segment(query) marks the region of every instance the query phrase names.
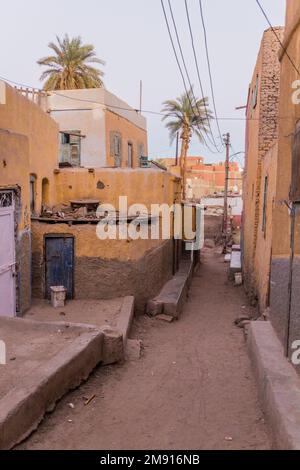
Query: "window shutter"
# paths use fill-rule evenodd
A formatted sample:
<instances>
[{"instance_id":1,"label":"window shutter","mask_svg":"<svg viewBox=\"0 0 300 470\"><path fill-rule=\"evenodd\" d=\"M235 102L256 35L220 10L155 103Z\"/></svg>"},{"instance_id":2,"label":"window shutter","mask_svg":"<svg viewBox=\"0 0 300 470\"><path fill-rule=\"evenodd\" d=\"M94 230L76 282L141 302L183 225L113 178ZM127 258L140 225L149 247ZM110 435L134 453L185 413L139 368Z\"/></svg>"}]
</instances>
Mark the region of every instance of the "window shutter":
<instances>
[{"instance_id":1,"label":"window shutter","mask_svg":"<svg viewBox=\"0 0 300 470\"><path fill-rule=\"evenodd\" d=\"M122 136L120 132L119 135L119 162L120 162L119 166L121 166L122 160L123 151Z\"/></svg>"},{"instance_id":2,"label":"window shutter","mask_svg":"<svg viewBox=\"0 0 300 470\"><path fill-rule=\"evenodd\" d=\"M144 155L145 151L144 145L143 143L139 143L138 146L138 154L139 160L142 156L146 156Z\"/></svg>"},{"instance_id":3,"label":"window shutter","mask_svg":"<svg viewBox=\"0 0 300 470\"><path fill-rule=\"evenodd\" d=\"M112 131L110 131L110 157L114 158L115 156L114 145L115 133Z\"/></svg>"},{"instance_id":4,"label":"window shutter","mask_svg":"<svg viewBox=\"0 0 300 470\"><path fill-rule=\"evenodd\" d=\"M114 150L114 158L115 166L120 167L122 162L122 138L120 133L118 132L114 132L114 136L113 140L114 144L113 146Z\"/></svg>"}]
</instances>

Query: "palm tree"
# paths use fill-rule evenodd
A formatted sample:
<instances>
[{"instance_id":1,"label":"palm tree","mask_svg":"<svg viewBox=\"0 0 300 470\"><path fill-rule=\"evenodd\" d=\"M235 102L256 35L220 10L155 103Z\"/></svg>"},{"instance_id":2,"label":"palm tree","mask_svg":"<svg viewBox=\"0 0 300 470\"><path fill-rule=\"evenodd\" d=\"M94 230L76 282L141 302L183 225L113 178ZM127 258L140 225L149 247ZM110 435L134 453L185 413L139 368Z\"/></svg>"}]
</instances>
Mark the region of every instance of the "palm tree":
<instances>
[{"instance_id":1,"label":"palm tree","mask_svg":"<svg viewBox=\"0 0 300 470\"><path fill-rule=\"evenodd\" d=\"M105 62L96 57L94 46L89 44L83 44L80 36L70 39L67 33L63 39L56 37L58 43L50 42L48 46L55 54L40 59L37 63L42 66L48 67L43 73L41 77L42 81L46 80L44 87L44 91L73 89L94 88L98 88L103 87L103 83L102 78L104 74L101 70L90 65L91 63L104 65Z\"/></svg>"},{"instance_id":2,"label":"palm tree","mask_svg":"<svg viewBox=\"0 0 300 470\"><path fill-rule=\"evenodd\" d=\"M210 119L212 119L212 114L208 107L208 98L199 99L195 98L192 87L189 91L184 93L175 100L168 100L163 103L164 107L162 111L164 114L163 121L168 120L165 126L169 129L171 144L179 132L182 142L180 160L181 173L183 178L183 199L185 199L186 187L186 162L191 139L193 135L197 136L201 143L205 143L205 136L208 132Z\"/></svg>"}]
</instances>

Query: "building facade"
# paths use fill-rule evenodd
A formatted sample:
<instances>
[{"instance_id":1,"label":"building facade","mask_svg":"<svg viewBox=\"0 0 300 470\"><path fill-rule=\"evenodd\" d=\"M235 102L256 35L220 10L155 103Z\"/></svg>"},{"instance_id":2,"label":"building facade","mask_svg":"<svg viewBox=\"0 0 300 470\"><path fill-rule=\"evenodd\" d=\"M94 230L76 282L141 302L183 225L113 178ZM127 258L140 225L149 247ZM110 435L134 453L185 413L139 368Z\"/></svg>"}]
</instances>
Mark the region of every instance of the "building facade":
<instances>
[{"instance_id":1,"label":"building facade","mask_svg":"<svg viewBox=\"0 0 300 470\"><path fill-rule=\"evenodd\" d=\"M24 97L3 82L0 82L0 236L1 240L0 247L0 316L5 314L9 316L20 315L30 306L31 298L31 214L37 211L41 211L42 204L46 202L54 190L53 179L54 181L53 169L57 166L58 152L58 125L36 105Z\"/></svg>"},{"instance_id":2,"label":"building facade","mask_svg":"<svg viewBox=\"0 0 300 470\"><path fill-rule=\"evenodd\" d=\"M48 93L47 97L42 99L41 105L59 125L60 133L60 150L59 163L61 167L78 167L91 168L110 167L135 168L140 167L140 158L148 156L147 131L147 125L146 120L142 115L127 104L105 89L99 89L67 90Z\"/></svg>"},{"instance_id":3,"label":"building facade","mask_svg":"<svg viewBox=\"0 0 300 470\"><path fill-rule=\"evenodd\" d=\"M264 310L269 305L269 283L271 256L272 223L273 201L275 193L276 181L277 147L280 81L280 65L278 57L280 45L273 31L269 29L264 32L261 45L249 90L246 114L247 119L246 132L246 151L243 190L244 207L243 214L243 266L245 286L249 296L254 303L258 301L260 310ZM284 28L278 27L274 29L278 36L283 38Z\"/></svg>"},{"instance_id":4,"label":"building facade","mask_svg":"<svg viewBox=\"0 0 300 470\"><path fill-rule=\"evenodd\" d=\"M299 289L300 259L299 229L300 225L299 195L300 183L300 164L299 127L300 117L299 82L300 59L299 55L300 33L300 3L296 0L287 0L286 25L283 47L279 53L281 68L281 83L279 107L279 129L276 190L273 218L272 256L271 275L270 310L271 320L284 347L286 354L291 358L293 341L300 339L300 320L299 311L300 293Z\"/></svg>"},{"instance_id":5,"label":"building facade","mask_svg":"<svg viewBox=\"0 0 300 470\"><path fill-rule=\"evenodd\" d=\"M145 126L145 120L134 111L135 118L130 120L128 116L121 116L108 109L102 110L104 129L99 128L98 109L95 110L97 129L80 127L81 119L77 122L58 123L52 117L53 113L44 111L45 96L39 96L37 101L0 81L0 294L1 298L0 315L9 316L22 315L30 306L32 296L43 299L49 297L49 288L54 285L66 285L69 299L102 299L130 295L135 295L137 312L142 312L147 301L158 293L163 285L173 274L178 262L178 241L174 240L174 227L170 223L170 235L166 240L159 230L157 238L151 238L151 218L147 216L139 226L145 228L149 237L131 237L130 227L138 222L138 214L131 213L125 217L119 207L119 196L127 197L127 206L134 204L143 204L146 212L154 204L165 204L170 207L181 199L180 179L165 170L156 167L140 168L138 155L147 153L147 132L138 125ZM62 165L61 137L64 133L73 138L79 135L91 143L96 140L95 147L99 151L94 154L84 147L83 158L87 158L85 165ZM111 225L116 227L123 223L127 232L126 238L102 239L97 236L98 219L97 208L103 203L117 210ZM120 159L116 163L116 153L112 158L110 144L115 145L111 133L121 135ZM125 148L130 139L133 147L132 164L129 168ZM68 115L69 111L64 110L59 116ZM71 114L77 119L73 108ZM88 110L91 118L94 111ZM77 117L83 116L79 110Z\"/></svg>"},{"instance_id":6,"label":"building facade","mask_svg":"<svg viewBox=\"0 0 300 470\"><path fill-rule=\"evenodd\" d=\"M300 111L300 83L299 79L300 61L299 53L300 35L300 3L296 0L287 0L286 19L285 30L276 28L276 32L281 37L282 47L272 31L266 31L250 91L247 113L255 119L247 121L247 154L244 187L244 228L243 237L244 269L247 291L251 290L258 298L261 310L268 305L270 320L281 342L286 356L291 358L294 348L294 342L300 339L300 318L299 314L300 294L299 288L300 272ZM263 80L264 62L268 63L273 56L272 64L265 71L267 81ZM273 44L264 61L265 44ZM257 94L257 103L250 115L254 101ZM256 76L260 77L256 94Z\"/></svg>"},{"instance_id":7,"label":"building facade","mask_svg":"<svg viewBox=\"0 0 300 470\"><path fill-rule=\"evenodd\" d=\"M34 218L32 222L32 247L33 295L37 298L49 298L49 290L54 281L60 285L69 285L68 299L107 299L121 296L134 295L136 299L136 310L142 314L147 301L156 295L167 280L173 276L175 251L173 231L168 239L163 239L160 233L157 239L151 239L151 221L148 216L143 222L146 226L147 238L132 239L130 232L137 219L137 214L128 215L119 204L119 196L126 196L128 208L134 204L142 204L149 213L152 204L166 204L170 207L176 201L180 203L180 180L163 170L151 169L107 169L91 170L79 168L56 169L55 180L56 193L45 211ZM109 211L116 209L117 213L112 216L112 230L116 227L116 238L99 239L97 229L100 220L95 211L100 204L107 205ZM125 237L119 239L118 230L122 222L126 233ZM79 209L72 209L71 205L81 205ZM87 209L89 205L95 207L91 210Z\"/></svg>"}]
</instances>

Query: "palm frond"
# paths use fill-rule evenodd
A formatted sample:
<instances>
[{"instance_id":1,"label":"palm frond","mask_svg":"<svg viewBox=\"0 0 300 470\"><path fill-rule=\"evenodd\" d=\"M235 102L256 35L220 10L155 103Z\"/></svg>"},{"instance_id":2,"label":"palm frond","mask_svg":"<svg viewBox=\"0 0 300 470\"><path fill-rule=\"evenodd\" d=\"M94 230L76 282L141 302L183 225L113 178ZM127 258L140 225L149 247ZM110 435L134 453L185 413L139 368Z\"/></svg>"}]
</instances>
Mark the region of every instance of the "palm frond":
<instances>
[{"instance_id":1,"label":"palm frond","mask_svg":"<svg viewBox=\"0 0 300 470\"><path fill-rule=\"evenodd\" d=\"M61 90L66 89L93 88L104 87L102 78L104 74L102 70L88 64L96 64L105 65L104 61L96 56L94 46L90 44L83 44L80 36L70 39L67 33L62 39L57 36L56 42L51 42L47 45L55 54L40 59L37 63L42 66L47 68L42 74L40 79L43 81L46 80L44 84L44 89L48 91L57 89Z\"/></svg>"},{"instance_id":2,"label":"palm frond","mask_svg":"<svg viewBox=\"0 0 300 470\"><path fill-rule=\"evenodd\" d=\"M205 143L205 136L207 135L209 128L209 122L213 117L212 113L209 109L208 97L201 99L195 98L193 88L192 88L174 100L166 100L163 104L163 108L161 112L164 114L161 121L166 121L166 127L169 131L171 143L173 141L178 131L182 130L187 126L190 134L191 135L196 135L201 143Z\"/></svg>"}]
</instances>

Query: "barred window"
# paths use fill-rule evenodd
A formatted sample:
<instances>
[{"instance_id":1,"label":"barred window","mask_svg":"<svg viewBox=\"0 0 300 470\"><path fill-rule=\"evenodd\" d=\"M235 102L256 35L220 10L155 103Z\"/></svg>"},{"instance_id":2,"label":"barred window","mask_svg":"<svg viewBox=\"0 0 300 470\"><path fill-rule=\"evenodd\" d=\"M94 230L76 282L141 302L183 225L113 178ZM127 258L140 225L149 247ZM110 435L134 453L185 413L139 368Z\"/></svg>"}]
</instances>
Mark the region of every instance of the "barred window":
<instances>
[{"instance_id":1,"label":"barred window","mask_svg":"<svg viewBox=\"0 0 300 470\"><path fill-rule=\"evenodd\" d=\"M13 204L13 194L10 190L9 192L0 192L0 208L7 208L12 206Z\"/></svg>"}]
</instances>

